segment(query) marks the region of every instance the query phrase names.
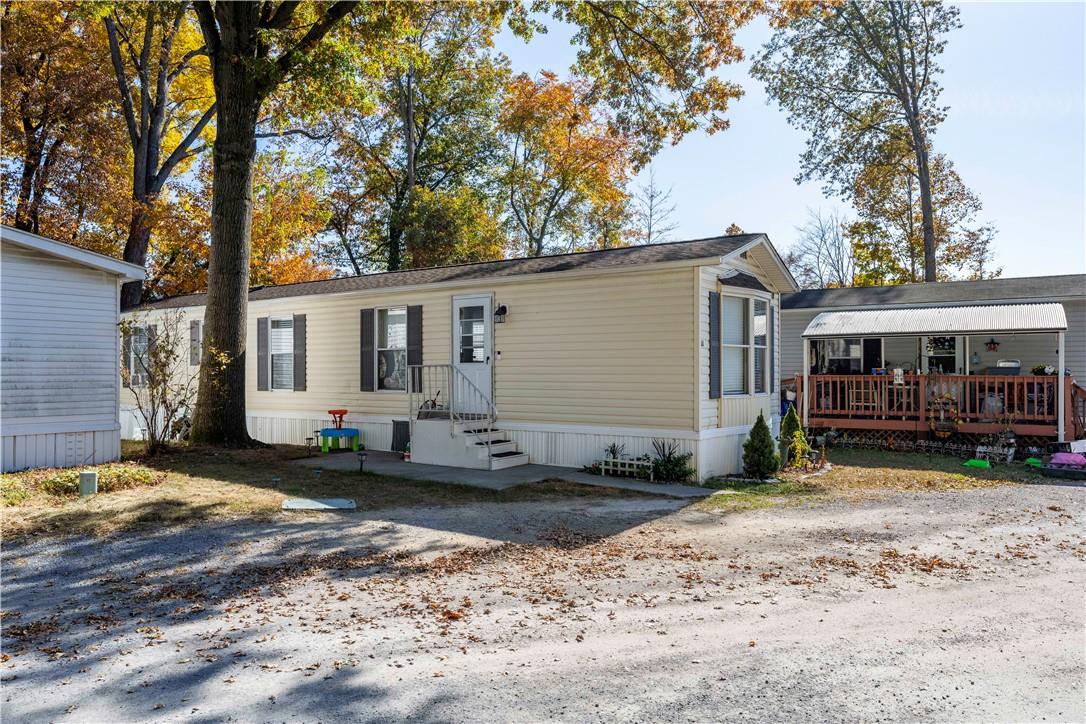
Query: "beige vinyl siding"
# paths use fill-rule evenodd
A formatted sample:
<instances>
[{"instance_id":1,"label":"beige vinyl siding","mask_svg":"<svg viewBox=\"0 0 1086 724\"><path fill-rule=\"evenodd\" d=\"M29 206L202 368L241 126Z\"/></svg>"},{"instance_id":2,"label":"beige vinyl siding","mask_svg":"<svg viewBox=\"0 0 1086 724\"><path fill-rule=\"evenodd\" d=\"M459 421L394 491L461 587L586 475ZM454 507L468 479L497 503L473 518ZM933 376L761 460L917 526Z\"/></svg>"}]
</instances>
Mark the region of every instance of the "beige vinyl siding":
<instances>
[{"instance_id":1,"label":"beige vinyl siding","mask_svg":"<svg viewBox=\"0 0 1086 724\"><path fill-rule=\"evenodd\" d=\"M323 415L329 409L346 408L353 414L384 418L407 419L407 393L402 391L360 392L360 309L419 305L423 306L423 364L449 364L451 357L451 292L434 290L404 292L358 293L338 295L316 295L250 302L247 332L249 343L246 366L247 410L252 416L267 413L307 413ZM258 318L295 315L306 314L306 390L257 390L257 358L255 344Z\"/></svg>"},{"instance_id":2,"label":"beige vinyl siding","mask_svg":"<svg viewBox=\"0 0 1086 724\"><path fill-rule=\"evenodd\" d=\"M286 416L319 421L328 409L341 408L368 419L407 419L407 394L399 391L360 392L360 309L416 305L423 306L423 364L449 364L452 356L452 297L493 293L495 305L504 304L510 309L506 322L494 325L494 393L500 421L694 430L695 399L690 379L695 333L690 265L670 268L589 275L554 275L399 291L356 292L339 295L315 295L250 302L248 315L247 410L250 417ZM256 327L258 318L306 314L307 385L305 391L257 391ZM150 323L163 312L142 315ZM185 311L202 316L203 307ZM299 434L312 429L299 423Z\"/></svg>"},{"instance_id":3,"label":"beige vinyl siding","mask_svg":"<svg viewBox=\"0 0 1086 724\"><path fill-rule=\"evenodd\" d=\"M510 308L508 322L495 325L495 349L502 353L495 367L496 402L501 420L692 429L694 402L691 375L695 324L689 267L663 270L603 275L595 278L525 282L498 290L497 302Z\"/></svg>"}]
</instances>

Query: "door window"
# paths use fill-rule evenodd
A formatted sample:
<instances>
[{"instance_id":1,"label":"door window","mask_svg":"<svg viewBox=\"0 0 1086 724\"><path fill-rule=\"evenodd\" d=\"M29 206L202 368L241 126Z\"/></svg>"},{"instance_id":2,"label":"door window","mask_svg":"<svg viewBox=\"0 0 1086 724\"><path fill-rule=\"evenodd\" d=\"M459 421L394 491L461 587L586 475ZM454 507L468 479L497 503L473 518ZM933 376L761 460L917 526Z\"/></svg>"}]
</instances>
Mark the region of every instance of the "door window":
<instances>
[{"instance_id":1,"label":"door window","mask_svg":"<svg viewBox=\"0 0 1086 724\"><path fill-rule=\"evenodd\" d=\"M480 306L463 306L459 308L459 362L464 363L481 363L486 362L485 317L485 307Z\"/></svg>"}]
</instances>

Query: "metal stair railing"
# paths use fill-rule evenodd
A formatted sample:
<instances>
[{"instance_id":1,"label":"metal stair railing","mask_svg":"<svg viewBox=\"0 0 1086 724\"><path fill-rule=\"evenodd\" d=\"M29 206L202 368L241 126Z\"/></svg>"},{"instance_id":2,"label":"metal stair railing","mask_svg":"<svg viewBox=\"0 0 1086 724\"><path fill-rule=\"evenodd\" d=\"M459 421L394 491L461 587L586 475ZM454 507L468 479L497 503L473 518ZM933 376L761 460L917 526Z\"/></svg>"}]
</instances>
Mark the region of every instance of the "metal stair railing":
<instances>
[{"instance_id":1,"label":"metal stair railing","mask_svg":"<svg viewBox=\"0 0 1086 724\"><path fill-rule=\"evenodd\" d=\"M450 434L453 434L453 424L460 423L469 426L477 442L486 444L488 467L492 456L491 430L497 418L497 409L492 400L458 369L452 364L436 365L408 365L408 391L409 421L413 439L416 420L437 419L448 419L450 423ZM481 432L482 428L487 431L485 441Z\"/></svg>"}]
</instances>

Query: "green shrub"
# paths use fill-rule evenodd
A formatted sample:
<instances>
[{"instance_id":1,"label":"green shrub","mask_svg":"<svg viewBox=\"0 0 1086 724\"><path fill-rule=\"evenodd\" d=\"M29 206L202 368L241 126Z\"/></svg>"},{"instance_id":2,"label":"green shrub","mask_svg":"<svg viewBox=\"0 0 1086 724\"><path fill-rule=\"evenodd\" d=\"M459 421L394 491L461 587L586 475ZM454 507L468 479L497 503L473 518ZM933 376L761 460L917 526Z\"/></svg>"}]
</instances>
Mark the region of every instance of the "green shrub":
<instances>
[{"instance_id":1,"label":"green shrub","mask_svg":"<svg viewBox=\"0 0 1086 724\"><path fill-rule=\"evenodd\" d=\"M810 466L810 455L813 450L808 441L802 429L796 429L792 435L790 447L790 458L794 466L806 469Z\"/></svg>"},{"instance_id":2,"label":"green shrub","mask_svg":"<svg viewBox=\"0 0 1086 724\"><path fill-rule=\"evenodd\" d=\"M656 455L653 461L653 479L658 482L666 482L683 483L687 482L697 473L690 464L693 454L689 452L679 453L678 443L657 439L652 442Z\"/></svg>"},{"instance_id":3,"label":"green shrub","mask_svg":"<svg viewBox=\"0 0 1086 724\"><path fill-rule=\"evenodd\" d=\"M780 462L782 468L787 467L790 459L789 452L794 435L796 431L801 431L801 423L794 404L789 403L788 410L781 424L781 434L780 438L781 458Z\"/></svg>"},{"instance_id":4,"label":"green shrub","mask_svg":"<svg viewBox=\"0 0 1086 724\"><path fill-rule=\"evenodd\" d=\"M780 460L775 443L762 413L761 412L743 446L743 456L744 474L749 477L763 480L773 475L779 468Z\"/></svg>"},{"instance_id":5,"label":"green shrub","mask_svg":"<svg viewBox=\"0 0 1086 724\"><path fill-rule=\"evenodd\" d=\"M6 506L17 506L22 504L29 496L29 491L24 481L19 477L15 475L4 475L0 477L0 501Z\"/></svg>"}]
</instances>

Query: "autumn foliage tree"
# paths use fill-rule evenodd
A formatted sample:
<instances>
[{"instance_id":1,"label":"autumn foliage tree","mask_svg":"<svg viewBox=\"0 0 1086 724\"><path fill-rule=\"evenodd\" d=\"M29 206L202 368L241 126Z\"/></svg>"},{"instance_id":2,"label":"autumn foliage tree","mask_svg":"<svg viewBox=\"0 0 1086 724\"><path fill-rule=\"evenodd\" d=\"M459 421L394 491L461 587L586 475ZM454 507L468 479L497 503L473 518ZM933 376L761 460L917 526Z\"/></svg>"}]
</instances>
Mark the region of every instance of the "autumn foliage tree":
<instances>
[{"instance_id":1,"label":"autumn foliage tree","mask_svg":"<svg viewBox=\"0 0 1086 724\"><path fill-rule=\"evenodd\" d=\"M171 176L207 146L200 138L208 136L208 126L216 112L206 49L188 0L181 2L117 3L105 11L103 21L108 36L110 55L116 82L116 105L125 125L131 150L131 217L123 255L124 260L140 266L145 266L161 192ZM142 281L125 283L122 289L122 308L134 307L142 298Z\"/></svg>"},{"instance_id":2,"label":"autumn foliage tree","mask_svg":"<svg viewBox=\"0 0 1086 724\"><path fill-rule=\"evenodd\" d=\"M802 171L796 181L813 178L825 179L828 188L848 197L861 170L881 154L883 144L904 128L903 139L913 158L923 243L923 278L928 282L937 280L936 227L931 161L932 137L946 110L939 105L938 58L946 46L946 34L959 26L958 8L946 3L915 0L880 2L847 1L817 4L778 29L752 67L752 74L766 84L768 94L788 112L790 123L808 133L807 149L801 158Z\"/></svg>"},{"instance_id":3,"label":"autumn foliage tree","mask_svg":"<svg viewBox=\"0 0 1086 724\"><path fill-rule=\"evenodd\" d=\"M851 195L859 218L849 228L853 256L856 262L856 283L864 285L907 283L925 281L925 247L923 215L915 157L904 143L888 142L882 153L865 166L856 177ZM994 227L976 220L982 206L980 200L963 182L950 160L941 154L931 154L929 162L937 275L938 280L957 278L980 279L999 275L1000 270L991 268Z\"/></svg>"},{"instance_id":4,"label":"autumn foliage tree","mask_svg":"<svg viewBox=\"0 0 1086 724\"><path fill-rule=\"evenodd\" d=\"M55 2L25 3L4 2L0 9L0 90L2 106L0 134L4 173L4 217L14 227L67 240L76 240L89 212L99 209L98 201L88 187L90 180L108 188L116 160L109 116L111 87L104 30L93 16L75 4ZM95 245L98 251L112 252L110 245L99 236Z\"/></svg>"},{"instance_id":5,"label":"autumn foliage tree","mask_svg":"<svg viewBox=\"0 0 1086 724\"><path fill-rule=\"evenodd\" d=\"M498 4L437 2L409 4L403 20L406 31L383 60L375 92L364 99L360 107L349 107L334 116L332 170L336 190L333 229L355 274L369 268L394 270L423 263L439 264L476 257L488 246L490 258L501 256L502 240L492 240L480 246L468 240L493 234L495 228L477 212L493 205L475 202L492 191L499 148L496 120L509 72L507 60L492 50L493 38L503 20L503 8ZM435 228L454 232L447 238L434 237ZM471 247L460 249L449 240L461 239ZM483 225L475 230L466 226L478 219Z\"/></svg>"},{"instance_id":6,"label":"autumn foliage tree","mask_svg":"<svg viewBox=\"0 0 1086 724\"><path fill-rule=\"evenodd\" d=\"M631 143L618 134L601 109L591 102L587 83L576 81L562 82L552 72L543 72L536 80L523 73L511 81L499 126L508 139L508 155L503 179L512 228L520 251L525 255L538 256L554 249L573 250L589 236L583 221L593 213L616 213L623 208L626 198L624 187L631 169Z\"/></svg>"},{"instance_id":7,"label":"autumn foliage tree","mask_svg":"<svg viewBox=\"0 0 1086 724\"><path fill-rule=\"evenodd\" d=\"M258 154L254 172L250 274L251 286L285 284L328 278L334 275L336 269L320 261L319 238L329 222L328 180L324 169L300 163L300 159L283 149ZM179 190L170 203L163 204L158 236L153 245L149 263L148 290L156 296L170 296L204 291L207 286L207 272L209 263L211 203L208 191L211 181L210 163L200 167L197 181Z\"/></svg>"}]
</instances>

